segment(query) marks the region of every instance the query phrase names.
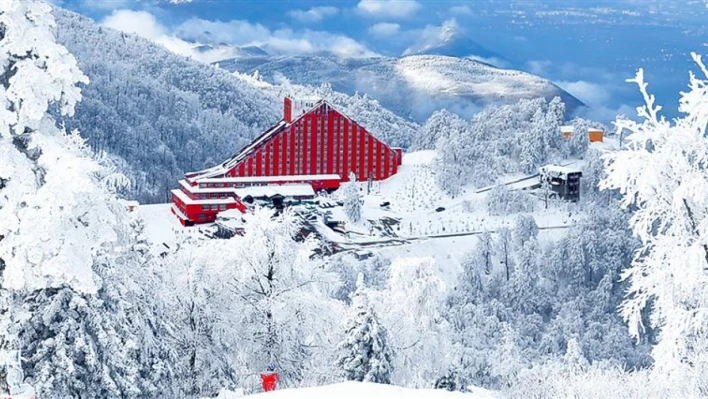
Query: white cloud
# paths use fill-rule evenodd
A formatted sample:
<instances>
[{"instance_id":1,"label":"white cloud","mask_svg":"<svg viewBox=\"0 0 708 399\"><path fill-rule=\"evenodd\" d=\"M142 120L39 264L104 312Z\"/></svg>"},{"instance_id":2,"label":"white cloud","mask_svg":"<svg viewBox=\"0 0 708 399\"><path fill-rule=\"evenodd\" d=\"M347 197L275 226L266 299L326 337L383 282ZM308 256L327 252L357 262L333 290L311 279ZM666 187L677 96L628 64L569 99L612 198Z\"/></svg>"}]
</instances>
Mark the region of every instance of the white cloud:
<instances>
[{"instance_id":1,"label":"white cloud","mask_svg":"<svg viewBox=\"0 0 708 399\"><path fill-rule=\"evenodd\" d=\"M127 7L130 1L128 0L84 0L80 1L80 7L87 9L105 11L110 11Z\"/></svg>"},{"instance_id":2,"label":"white cloud","mask_svg":"<svg viewBox=\"0 0 708 399\"><path fill-rule=\"evenodd\" d=\"M450 8L450 14L457 16L460 15L472 15L472 11L470 7L467 5L457 5L459 6L454 6Z\"/></svg>"},{"instance_id":3,"label":"white cloud","mask_svg":"<svg viewBox=\"0 0 708 399\"><path fill-rule=\"evenodd\" d=\"M381 22L369 27L368 32L372 35L382 37L392 36L398 34L400 31L400 25L396 23Z\"/></svg>"},{"instance_id":4,"label":"white cloud","mask_svg":"<svg viewBox=\"0 0 708 399\"><path fill-rule=\"evenodd\" d=\"M226 43L237 46L256 46L261 47L272 53L283 54L297 54L323 52L330 52L343 56L371 56L376 54L365 46L346 36L334 34L323 31L306 30L298 31L287 29L271 30L260 24L254 24L244 20L220 21L215 21L193 18L180 25L176 31L176 35L187 40L205 43Z\"/></svg>"},{"instance_id":5,"label":"white cloud","mask_svg":"<svg viewBox=\"0 0 708 399\"><path fill-rule=\"evenodd\" d=\"M549 70L553 65L552 61L546 60L532 60L527 63L527 68L530 73L541 76L547 76Z\"/></svg>"},{"instance_id":6,"label":"white cloud","mask_svg":"<svg viewBox=\"0 0 708 399\"><path fill-rule=\"evenodd\" d=\"M266 27L258 23L251 23L247 21L240 20L222 21L215 21L198 18L191 18L183 23L174 30L176 35L190 41L197 41L205 43L226 43L240 45L252 44L258 42L271 36L271 31Z\"/></svg>"},{"instance_id":7,"label":"white cloud","mask_svg":"<svg viewBox=\"0 0 708 399\"><path fill-rule=\"evenodd\" d=\"M413 15L422 8L421 4L415 0L361 0L357 6L357 10L362 14L378 18L398 18L398 19L411 17Z\"/></svg>"},{"instance_id":8,"label":"white cloud","mask_svg":"<svg viewBox=\"0 0 708 399\"><path fill-rule=\"evenodd\" d=\"M609 90L603 86L598 84L582 80L575 81L560 81L555 83L559 86L589 106L605 106L611 97Z\"/></svg>"},{"instance_id":9,"label":"white cloud","mask_svg":"<svg viewBox=\"0 0 708 399\"><path fill-rule=\"evenodd\" d=\"M296 31L289 29L271 30L263 25L242 20L222 21L213 21L196 18L189 19L172 31L163 25L149 12L122 9L115 11L102 21L102 25L128 33L133 33L157 43L178 54L188 56L203 62L213 62L232 57L238 54L238 47L247 46L258 46L271 53L289 55L309 53L330 52L344 57L373 56L377 54L352 38L323 31L306 30ZM195 48L201 44L213 45L211 49L199 51Z\"/></svg>"},{"instance_id":10,"label":"white cloud","mask_svg":"<svg viewBox=\"0 0 708 399\"><path fill-rule=\"evenodd\" d=\"M507 61L496 57L483 57L475 55L471 55L467 57L467 58L487 64L494 66L494 67L506 69L513 66Z\"/></svg>"},{"instance_id":11,"label":"white cloud","mask_svg":"<svg viewBox=\"0 0 708 399\"><path fill-rule=\"evenodd\" d=\"M403 55L410 55L425 51L440 44L445 42L450 36L463 31L457 22L455 18L451 18L444 21L440 26L434 25L427 25L420 31L418 31L418 37L415 43L404 51Z\"/></svg>"},{"instance_id":12,"label":"white cloud","mask_svg":"<svg viewBox=\"0 0 708 399\"><path fill-rule=\"evenodd\" d=\"M151 13L144 11L137 11L122 9L114 12L102 21L102 25L114 29L129 33L133 33L150 40L154 40L166 34L166 28L157 21L155 17Z\"/></svg>"},{"instance_id":13,"label":"white cloud","mask_svg":"<svg viewBox=\"0 0 708 399\"><path fill-rule=\"evenodd\" d=\"M103 20L101 25L124 32L134 34L150 40L158 44L175 53L193 58L200 61L209 63L223 59L230 58L229 49L218 48L211 51L199 51L195 50L196 44L185 41L171 34L165 26L159 23L153 15L145 11L117 10Z\"/></svg>"},{"instance_id":14,"label":"white cloud","mask_svg":"<svg viewBox=\"0 0 708 399\"><path fill-rule=\"evenodd\" d=\"M169 29L160 23L153 15L146 11L116 10L101 22L104 26L128 33L133 33L157 43L176 53L194 58L203 62L213 62L238 54L238 46L258 46L271 53L288 55L308 53L329 52L345 57L372 56L376 54L360 43L348 37L327 32L310 30L294 31L290 29L271 30L262 25L240 20L226 21L213 21L195 18L188 20L174 30ZM198 51L194 48L200 44L210 44L215 45L212 50Z\"/></svg>"},{"instance_id":15,"label":"white cloud","mask_svg":"<svg viewBox=\"0 0 708 399\"><path fill-rule=\"evenodd\" d=\"M627 117L631 119L635 119L637 114L636 108L625 104L621 104L615 107L607 106L598 106L584 107L578 110L578 116L582 117L586 119L606 123L610 123L615 120L620 115Z\"/></svg>"},{"instance_id":16,"label":"white cloud","mask_svg":"<svg viewBox=\"0 0 708 399\"><path fill-rule=\"evenodd\" d=\"M312 23L319 22L328 17L336 15L339 12L338 8L329 6L323 6L321 7L313 7L306 11L300 10L294 10L289 12L288 15L292 18L301 22L306 23Z\"/></svg>"}]
</instances>

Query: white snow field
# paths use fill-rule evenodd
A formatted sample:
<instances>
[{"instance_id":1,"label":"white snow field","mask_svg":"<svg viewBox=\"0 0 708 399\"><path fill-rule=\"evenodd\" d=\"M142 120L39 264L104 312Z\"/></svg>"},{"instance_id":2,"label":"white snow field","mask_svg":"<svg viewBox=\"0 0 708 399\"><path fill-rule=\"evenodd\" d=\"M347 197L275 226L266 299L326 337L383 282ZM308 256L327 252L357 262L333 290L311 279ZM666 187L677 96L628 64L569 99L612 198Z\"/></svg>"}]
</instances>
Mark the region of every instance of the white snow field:
<instances>
[{"instance_id":1,"label":"white snow field","mask_svg":"<svg viewBox=\"0 0 708 399\"><path fill-rule=\"evenodd\" d=\"M326 386L279 390L247 396L248 398L259 399L358 399L364 398L369 399L490 399L495 397L491 391L476 387L472 387L469 393L451 392L443 390L421 389L412 389L380 384L352 382L348 382Z\"/></svg>"}]
</instances>

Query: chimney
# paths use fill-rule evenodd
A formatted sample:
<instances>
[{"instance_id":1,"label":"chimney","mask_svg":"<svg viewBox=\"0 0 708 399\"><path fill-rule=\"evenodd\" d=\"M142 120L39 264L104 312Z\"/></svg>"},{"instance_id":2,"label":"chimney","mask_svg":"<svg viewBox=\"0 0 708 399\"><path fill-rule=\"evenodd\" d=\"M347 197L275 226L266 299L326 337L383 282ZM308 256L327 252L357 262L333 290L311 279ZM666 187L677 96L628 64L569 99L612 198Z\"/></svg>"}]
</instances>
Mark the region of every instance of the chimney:
<instances>
[{"instance_id":1,"label":"chimney","mask_svg":"<svg viewBox=\"0 0 708 399\"><path fill-rule=\"evenodd\" d=\"M289 97L285 97L284 100L284 109L283 118L286 123L291 123L293 119L292 118L292 101Z\"/></svg>"}]
</instances>

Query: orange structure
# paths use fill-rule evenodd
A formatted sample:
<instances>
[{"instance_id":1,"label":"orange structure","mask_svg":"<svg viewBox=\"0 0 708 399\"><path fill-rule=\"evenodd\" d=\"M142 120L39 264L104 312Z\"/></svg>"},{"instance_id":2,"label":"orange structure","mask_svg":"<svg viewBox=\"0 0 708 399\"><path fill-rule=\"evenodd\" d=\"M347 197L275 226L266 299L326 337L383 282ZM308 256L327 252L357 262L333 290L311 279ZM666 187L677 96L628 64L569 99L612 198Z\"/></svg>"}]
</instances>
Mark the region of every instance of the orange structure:
<instances>
[{"instance_id":1,"label":"orange structure","mask_svg":"<svg viewBox=\"0 0 708 399\"><path fill-rule=\"evenodd\" d=\"M588 135L590 143L591 142L603 142L604 136L604 134L602 130L596 129L589 129Z\"/></svg>"}]
</instances>

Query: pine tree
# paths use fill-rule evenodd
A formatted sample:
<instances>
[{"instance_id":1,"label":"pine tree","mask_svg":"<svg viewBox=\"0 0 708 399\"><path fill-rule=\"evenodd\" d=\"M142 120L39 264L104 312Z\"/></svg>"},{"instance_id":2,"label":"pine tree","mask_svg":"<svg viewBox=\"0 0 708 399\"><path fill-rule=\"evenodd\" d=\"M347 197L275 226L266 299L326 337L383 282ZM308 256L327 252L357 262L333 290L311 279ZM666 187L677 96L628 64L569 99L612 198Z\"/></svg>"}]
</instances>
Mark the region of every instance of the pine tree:
<instances>
[{"instance_id":1,"label":"pine tree","mask_svg":"<svg viewBox=\"0 0 708 399\"><path fill-rule=\"evenodd\" d=\"M375 313L369 303L362 275L360 273L357 283L357 289L352 298L351 312L346 324L344 341L340 343L339 348L340 354L336 364L347 380L390 384L392 369L392 355L388 343L387 331L380 323Z\"/></svg>"},{"instance_id":2,"label":"pine tree","mask_svg":"<svg viewBox=\"0 0 708 399\"><path fill-rule=\"evenodd\" d=\"M359 190L354 173L350 173L349 180L342 189L342 193L344 201L344 208L349 220L355 223L361 220L362 212L362 208L361 199L359 194Z\"/></svg>"}]
</instances>

